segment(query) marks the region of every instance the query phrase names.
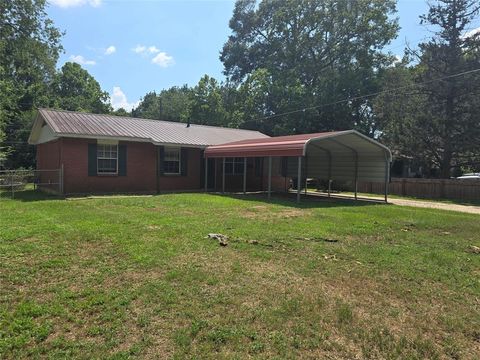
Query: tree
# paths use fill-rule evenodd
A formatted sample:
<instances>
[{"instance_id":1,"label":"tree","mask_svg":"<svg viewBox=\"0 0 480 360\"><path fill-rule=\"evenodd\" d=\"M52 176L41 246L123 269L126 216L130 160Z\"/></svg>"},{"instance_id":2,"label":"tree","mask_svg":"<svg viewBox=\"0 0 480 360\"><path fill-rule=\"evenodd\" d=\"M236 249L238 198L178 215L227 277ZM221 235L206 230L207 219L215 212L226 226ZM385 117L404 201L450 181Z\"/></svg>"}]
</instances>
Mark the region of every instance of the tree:
<instances>
[{"instance_id":1,"label":"tree","mask_svg":"<svg viewBox=\"0 0 480 360\"><path fill-rule=\"evenodd\" d=\"M198 124L222 126L226 124L227 115L223 104L222 87L217 80L205 74L200 80L196 86L191 89L189 98L188 117Z\"/></svg>"},{"instance_id":2,"label":"tree","mask_svg":"<svg viewBox=\"0 0 480 360\"><path fill-rule=\"evenodd\" d=\"M423 133L419 126L422 122L426 123L430 121L430 114L427 106L428 100L420 87L416 85L419 68L415 66L409 67L403 62L382 72L382 80L384 93L380 94L374 101L373 111L377 125L381 130L380 140L392 149L394 157L398 160L406 160L428 170L432 167L428 144L429 136Z\"/></svg>"},{"instance_id":3,"label":"tree","mask_svg":"<svg viewBox=\"0 0 480 360\"><path fill-rule=\"evenodd\" d=\"M396 36L398 29L397 20L390 17L395 11L395 0L300 0L270 1L238 0L230 24L232 34L224 46L220 56L225 68L225 73L232 82L240 84L256 71L263 69L268 72L271 83L269 97L266 101L265 113L278 114L353 97L379 89L378 74L379 70L392 64L393 57L380 51ZM355 100L343 104L277 117L264 127L271 133L305 132L356 127L373 134L377 130L371 116L371 104L369 100Z\"/></svg>"},{"instance_id":4,"label":"tree","mask_svg":"<svg viewBox=\"0 0 480 360\"><path fill-rule=\"evenodd\" d=\"M66 110L77 111L82 111L96 113L108 113L113 111L109 101L110 98L108 92L102 90L99 83L84 69L78 63L67 62L62 67L60 71L56 74L51 87L51 94L52 94L50 106Z\"/></svg>"},{"instance_id":5,"label":"tree","mask_svg":"<svg viewBox=\"0 0 480 360\"><path fill-rule=\"evenodd\" d=\"M439 0L435 5L431 4L427 15L422 17L422 21L439 28L430 41L420 45L420 66L424 66L424 70L420 76L420 81L427 81L425 88L427 93L431 111L434 115L427 126L422 126L423 130L430 134L430 145L434 159L440 169L442 177L446 178L450 177L451 168L469 159L464 157L469 151L480 150L480 119L477 114L480 109L477 99L480 92L480 76L473 74L466 76L449 78L442 81L427 82L434 79L443 78L467 71L477 69L479 64L480 34L464 37L468 27L479 13L480 7L478 1L470 0Z\"/></svg>"},{"instance_id":6,"label":"tree","mask_svg":"<svg viewBox=\"0 0 480 360\"><path fill-rule=\"evenodd\" d=\"M428 13L421 17L423 23L433 26L436 32L430 40L419 45L419 51L410 50L409 55L417 59L418 63L411 68L403 71L412 87L404 94L388 95L380 99L380 120L383 124L385 140L402 155L423 160L429 167L438 169L442 178L450 178L453 168L470 167L479 161L480 145L480 105L477 98L480 93L480 73L470 72L479 68L480 60L480 33L466 36L469 26L478 14L480 6L476 0L439 0L430 6ZM387 83L399 84L399 76L394 79L387 79ZM456 75L467 72L462 76Z\"/></svg>"},{"instance_id":7,"label":"tree","mask_svg":"<svg viewBox=\"0 0 480 360\"><path fill-rule=\"evenodd\" d=\"M175 86L165 90L161 91L158 97L159 113L159 118L163 120L170 121L177 121L186 122L188 119L188 105L190 90L186 84L181 87Z\"/></svg>"},{"instance_id":8,"label":"tree","mask_svg":"<svg viewBox=\"0 0 480 360\"><path fill-rule=\"evenodd\" d=\"M173 87L163 90L157 95L156 92L150 92L145 95L139 105L132 112L133 116L138 117L170 121L179 121L186 122L188 118L188 108L189 94L190 90L187 85L180 87Z\"/></svg>"},{"instance_id":9,"label":"tree","mask_svg":"<svg viewBox=\"0 0 480 360\"><path fill-rule=\"evenodd\" d=\"M13 98L7 95L12 92L13 84L6 78L5 73L2 67L0 67L0 168L2 168L6 160L8 155L11 150L9 144L5 143L6 135L5 131L6 131L7 122L5 121L10 117L9 111L13 106L12 102Z\"/></svg>"},{"instance_id":10,"label":"tree","mask_svg":"<svg viewBox=\"0 0 480 360\"><path fill-rule=\"evenodd\" d=\"M127 117L131 116L131 113L127 112L124 108L120 108L112 112L112 114L118 116Z\"/></svg>"},{"instance_id":11,"label":"tree","mask_svg":"<svg viewBox=\"0 0 480 360\"><path fill-rule=\"evenodd\" d=\"M132 116L141 118L156 119L160 119L160 112L158 98L156 92L149 92L142 98L139 104L136 108L132 110Z\"/></svg>"},{"instance_id":12,"label":"tree","mask_svg":"<svg viewBox=\"0 0 480 360\"><path fill-rule=\"evenodd\" d=\"M3 0L0 5L0 67L2 71L1 107L0 112L0 125L5 130L4 142L0 146L4 153L7 147L9 155L6 163L7 167L32 166L34 157L33 149L28 147L26 143L32 120L32 110L37 106L45 106L48 102L48 85L55 73L55 65L62 48L60 42L62 34L53 24L45 12L45 0Z\"/></svg>"}]
</instances>

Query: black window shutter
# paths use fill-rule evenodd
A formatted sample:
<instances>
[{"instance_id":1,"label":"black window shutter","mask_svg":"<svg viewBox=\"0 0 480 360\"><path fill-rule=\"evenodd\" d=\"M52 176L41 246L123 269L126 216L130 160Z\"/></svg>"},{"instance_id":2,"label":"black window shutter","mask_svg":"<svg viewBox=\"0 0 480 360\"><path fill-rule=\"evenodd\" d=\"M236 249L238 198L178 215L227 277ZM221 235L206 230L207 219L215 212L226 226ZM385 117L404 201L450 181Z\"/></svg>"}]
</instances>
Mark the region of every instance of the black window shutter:
<instances>
[{"instance_id":1,"label":"black window shutter","mask_svg":"<svg viewBox=\"0 0 480 360\"><path fill-rule=\"evenodd\" d=\"M88 146L88 176L96 176L97 174L97 144L93 143L89 143Z\"/></svg>"},{"instance_id":2,"label":"black window shutter","mask_svg":"<svg viewBox=\"0 0 480 360\"><path fill-rule=\"evenodd\" d=\"M186 148L181 148L181 175L183 176L187 176L188 160L188 149Z\"/></svg>"},{"instance_id":3,"label":"black window shutter","mask_svg":"<svg viewBox=\"0 0 480 360\"><path fill-rule=\"evenodd\" d=\"M158 166L159 175L163 175L164 173L164 148L163 146L159 146L158 148L159 158L159 168Z\"/></svg>"},{"instance_id":4,"label":"black window shutter","mask_svg":"<svg viewBox=\"0 0 480 360\"><path fill-rule=\"evenodd\" d=\"M118 175L121 176L126 176L127 174L127 146L125 145L119 145L118 148Z\"/></svg>"}]
</instances>

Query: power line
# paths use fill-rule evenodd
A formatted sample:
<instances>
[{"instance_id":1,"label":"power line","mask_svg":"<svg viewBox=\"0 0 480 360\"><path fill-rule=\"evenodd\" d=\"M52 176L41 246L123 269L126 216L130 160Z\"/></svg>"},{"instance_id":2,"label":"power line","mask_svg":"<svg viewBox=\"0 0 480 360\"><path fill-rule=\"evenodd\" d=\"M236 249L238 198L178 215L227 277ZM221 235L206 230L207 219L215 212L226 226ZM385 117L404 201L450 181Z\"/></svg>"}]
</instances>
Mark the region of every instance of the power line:
<instances>
[{"instance_id":1,"label":"power line","mask_svg":"<svg viewBox=\"0 0 480 360\"><path fill-rule=\"evenodd\" d=\"M480 72L480 68L471 70L430 80L420 83L413 84L390 89L388 89L368 94L344 99L332 102L309 107L307 107L278 114L271 115L259 118L247 120L253 122L270 119L282 116L289 115L319 108L324 107L336 105L347 102L363 99L375 96L382 94L410 88L448 79L473 73Z\"/></svg>"},{"instance_id":2,"label":"power line","mask_svg":"<svg viewBox=\"0 0 480 360\"><path fill-rule=\"evenodd\" d=\"M368 98L387 93L391 93L397 91L419 86L431 83L465 75L480 72L480 68L471 70L438 78L422 82L384 90L364 95L357 96L336 101L303 108L282 113L267 116L250 120L247 122L255 122L274 118L282 116L289 115L314 109L336 105L347 102ZM29 132L32 130L26 129L17 129L14 133L23 132Z\"/></svg>"}]
</instances>

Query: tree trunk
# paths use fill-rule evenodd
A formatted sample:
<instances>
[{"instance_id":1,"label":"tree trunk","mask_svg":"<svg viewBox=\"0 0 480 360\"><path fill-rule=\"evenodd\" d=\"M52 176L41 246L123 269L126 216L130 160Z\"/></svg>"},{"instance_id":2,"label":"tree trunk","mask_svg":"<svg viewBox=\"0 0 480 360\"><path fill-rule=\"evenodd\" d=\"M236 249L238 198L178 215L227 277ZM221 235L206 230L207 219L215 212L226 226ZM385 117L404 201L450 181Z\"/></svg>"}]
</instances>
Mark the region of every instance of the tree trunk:
<instances>
[{"instance_id":1,"label":"tree trunk","mask_svg":"<svg viewBox=\"0 0 480 360\"><path fill-rule=\"evenodd\" d=\"M443 154L441 168L441 177L446 179L450 178L450 173L452 157L452 153L450 149L446 147Z\"/></svg>"}]
</instances>

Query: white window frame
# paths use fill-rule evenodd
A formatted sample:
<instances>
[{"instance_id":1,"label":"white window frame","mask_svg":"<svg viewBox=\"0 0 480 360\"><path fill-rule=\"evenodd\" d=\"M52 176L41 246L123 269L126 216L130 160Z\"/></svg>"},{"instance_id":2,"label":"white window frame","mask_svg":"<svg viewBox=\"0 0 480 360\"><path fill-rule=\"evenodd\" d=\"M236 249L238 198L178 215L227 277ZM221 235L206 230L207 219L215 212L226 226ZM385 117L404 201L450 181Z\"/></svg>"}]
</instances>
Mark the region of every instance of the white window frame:
<instances>
[{"instance_id":1,"label":"white window frame","mask_svg":"<svg viewBox=\"0 0 480 360\"><path fill-rule=\"evenodd\" d=\"M182 164L181 153L181 148L179 147L165 147L164 150L164 160L163 158L164 165L166 161L175 161L173 160L167 160L166 156L168 151L177 151L178 153L178 172L170 172L164 171L164 175L181 175L181 168ZM165 170L165 165L164 168Z\"/></svg>"},{"instance_id":2,"label":"white window frame","mask_svg":"<svg viewBox=\"0 0 480 360\"><path fill-rule=\"evenodd\" d=\"M244 157L226 157L225 160L225 166L228 162L228 164L232 164L232 172L230 172L230 173L225 170L225 175L233 176L242 175L243 175L244 163L245 160ZM242 170L239 172L235 172L235 165L239 163L243 164L242 165ZM237 158L242 160L236 161Z\"/></svg>"},{"instance_id":3,"label":"white window frame","mask_svg":"<svg viewBox=\"0 0 480 360\"><path fill-rule=\"evenodd\" d=\"M97 141L97 157L96 155L97 161L97 175L118 175L118 169L119 163L118 159L119 155L118 142L101 141ZM99 160L116 160L116 170L113 172L100 172L99 169ZM112 157L99 157L98 154L98 147L100 146L115 146L116 148L116 158Z\"/></svg>"}]
</instances>

